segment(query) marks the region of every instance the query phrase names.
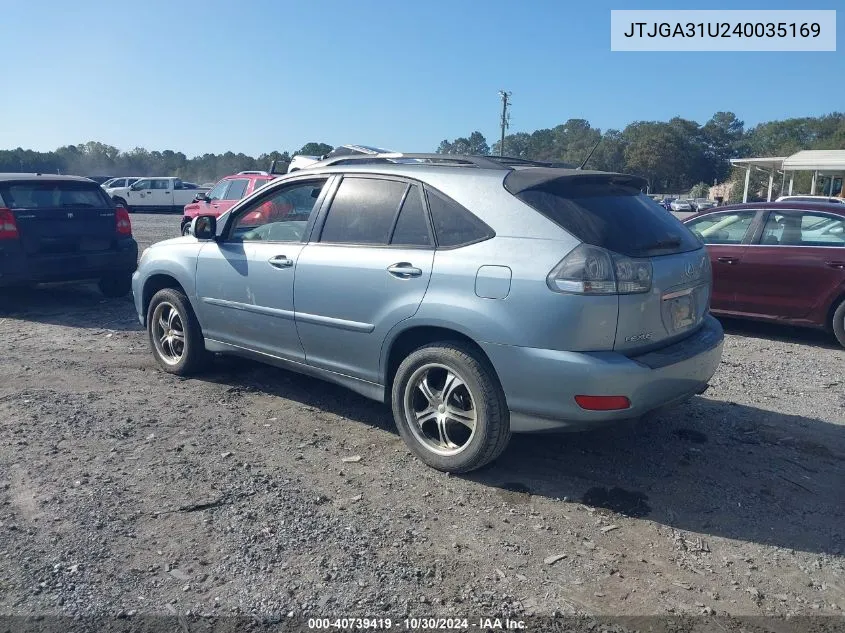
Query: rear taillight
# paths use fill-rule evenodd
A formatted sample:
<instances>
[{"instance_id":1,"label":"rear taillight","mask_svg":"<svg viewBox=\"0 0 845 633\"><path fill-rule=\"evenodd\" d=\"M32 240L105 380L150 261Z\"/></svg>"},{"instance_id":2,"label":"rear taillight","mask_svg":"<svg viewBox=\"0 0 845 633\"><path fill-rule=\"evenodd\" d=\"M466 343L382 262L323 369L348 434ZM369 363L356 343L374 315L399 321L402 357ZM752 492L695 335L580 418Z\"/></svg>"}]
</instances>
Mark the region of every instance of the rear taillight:
<instances>
[{"instance_id":1,"label":"rear taillight","mask_svg":"<svg viewBox=\"0 0 845 633\"><path fill-rule=\"evenodd\" d=\"M568 254L547 276L547 285L555 292L581 294L623 294L644 293L650 291L652 282L652 266L650 261L630 258L587 244L581 244Z\"/></svg>"},{"instance_id":2,"label":"rear taillight","mask_svg":"<svg viewBox=\"0 0 845 633\"><path fill-rule=\"evenodd\" d=\"M0 208L0 240L8 240L19 239L19 233L15 217L11 210L6 208Z\"/></svg>"},{"instance_id":3,"label":"rear taillight","mask_svg":"<svg viewBox=\"0 0 845 633\"><path fill-rule=\"evenodd\" d=\"M129 214L126 208L121 206L118 206L115 213L116 227L117 234L127 236L132 236L131 222Z\"/></svg>"}]
</instances>

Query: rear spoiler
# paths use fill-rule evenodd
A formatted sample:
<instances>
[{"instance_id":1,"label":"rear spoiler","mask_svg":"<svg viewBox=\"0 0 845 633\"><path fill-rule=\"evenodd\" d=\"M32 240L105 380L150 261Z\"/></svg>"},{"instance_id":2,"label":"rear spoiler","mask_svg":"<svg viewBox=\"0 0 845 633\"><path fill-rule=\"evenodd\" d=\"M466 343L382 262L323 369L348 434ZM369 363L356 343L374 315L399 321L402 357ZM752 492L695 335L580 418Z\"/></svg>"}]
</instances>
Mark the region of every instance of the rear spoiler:
<instances>
[{"instance_id":1,"label":"rear spoiler","mask_svg":"<svg viewBox=\"0 0 845 633\"><path fill-rule=\"evenodd\" d=\"M504 186L506 190L515 195L527 190L553 182L560 181L562 185L569 181L573 183L600 182L643 189L647 186L648 182L645 178L633 175L609 172L574 169L548 168L533 168L535 169L514 170L508 173L504 180Z\"/></svg>"}]
</instances>

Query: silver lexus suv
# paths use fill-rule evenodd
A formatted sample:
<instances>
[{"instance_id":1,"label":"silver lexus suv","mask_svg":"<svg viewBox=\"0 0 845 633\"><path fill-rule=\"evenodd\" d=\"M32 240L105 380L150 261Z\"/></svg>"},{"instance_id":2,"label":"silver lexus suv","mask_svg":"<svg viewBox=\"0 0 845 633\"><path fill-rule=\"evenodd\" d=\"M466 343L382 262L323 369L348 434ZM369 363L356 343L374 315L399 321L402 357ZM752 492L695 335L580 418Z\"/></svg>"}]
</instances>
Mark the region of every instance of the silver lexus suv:
<instances>
[{"instance_id":1,"label":"silver lexus suv","mask_svg":"<svg viewBox=\"0 0 845 633\"><path fill-rule=\"evenodd\" d=\"M582 429L633 418L704 392L720 361L724 332L708 311L712 271L703 245L686 227L640 191L645 181L629 175L550 167L538 163L486 157L392 154L387 157L346 157L279 178L240 202L222 217L200 216L193 221L192 235L156 243L143 253L132 285L140 322L147 328L154 357L165 371L183 375L202 370L207 352L240 355L340 384L373 399L390 404L400 434L417 456L435 469L464 473L492 461L505 449L511 433Z\"/></svg>"}]
</instances>

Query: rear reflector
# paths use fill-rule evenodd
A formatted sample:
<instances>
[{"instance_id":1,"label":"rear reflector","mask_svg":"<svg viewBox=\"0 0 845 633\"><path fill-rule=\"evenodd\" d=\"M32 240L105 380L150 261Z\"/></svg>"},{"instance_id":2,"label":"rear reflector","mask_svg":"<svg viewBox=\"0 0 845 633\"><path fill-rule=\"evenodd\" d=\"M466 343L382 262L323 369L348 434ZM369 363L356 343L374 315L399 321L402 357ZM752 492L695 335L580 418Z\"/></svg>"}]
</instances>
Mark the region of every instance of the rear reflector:
<instances>
[{"instance_id":1,"label":"rear reflector","mask_svg":"<svg viewBox=\"0 0 845 633\"><path fill-rule=\"evenodd\" d=\"M630 408L630 400L624 396L605 396L575 395L575 402L583 409L600 411L619 410Z\"/></svg>"},{"instance_id":2,"label":"rear reflector","mask_svg":"<svg viewBox=\"0 0 845 633\"><path fill-rule=\"evenodd\" d=\"M119 235L132 236L131 222L129 214L126 208L122 206L117 206L115 211L116 231Z\"/></svg>"},{"instance_id":3,"label":"rear reflector","mask_svg":"<svg viewBox=\"0 0 845 633\"><path fill-rule=\"evenodd\" d=\"M10 209L0 207L0 240L6 240L19 239L19 235L18 228L16 224L16 220L14 215Z\"/></svg>"}]
</instances>

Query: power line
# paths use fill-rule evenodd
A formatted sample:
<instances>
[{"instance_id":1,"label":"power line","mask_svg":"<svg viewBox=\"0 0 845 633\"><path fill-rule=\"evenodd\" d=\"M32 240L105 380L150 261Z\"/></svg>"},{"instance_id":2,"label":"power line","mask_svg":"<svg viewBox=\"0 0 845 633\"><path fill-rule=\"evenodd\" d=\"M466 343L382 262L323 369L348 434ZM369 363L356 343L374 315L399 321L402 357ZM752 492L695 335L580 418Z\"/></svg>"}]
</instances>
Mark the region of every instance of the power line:
<instances>
[{"instance_id":1,"label":"power line","mask_svg":"<svg viewBox=\"0 0 845 633\"><path fill-rule=\"evenodd\" d=\"M510 104L510 97L512 93L509 91L500 90L499 92L502 102L501 129L500 150L500 156L504 156L504 147L506 131L509 126L509 120L508 107Z\"/></svg>"}]
</instances>

